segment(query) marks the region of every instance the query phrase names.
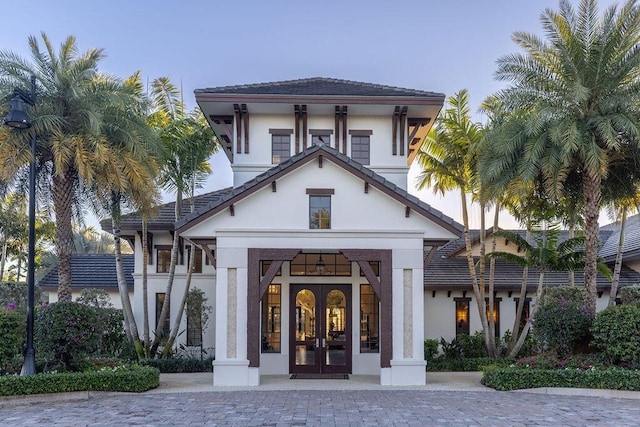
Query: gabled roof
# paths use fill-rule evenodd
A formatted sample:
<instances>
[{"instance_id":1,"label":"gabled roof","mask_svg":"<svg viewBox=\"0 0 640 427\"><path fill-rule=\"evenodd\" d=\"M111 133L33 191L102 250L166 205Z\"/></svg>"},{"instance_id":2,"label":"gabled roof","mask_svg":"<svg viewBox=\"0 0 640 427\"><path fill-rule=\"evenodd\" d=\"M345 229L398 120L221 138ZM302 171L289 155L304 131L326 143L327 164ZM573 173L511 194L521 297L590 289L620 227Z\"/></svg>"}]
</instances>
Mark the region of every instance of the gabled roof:
<instances>
[{"instance_id":1,"label":"gabled roof","mask_svg":"<svg viewBox=\"0 0 640 427\"><path fill-rule=\"evenodd\" d=\"M438 250L432 258L427 268L424 272L424 282L426 290L471 290L471 281L466 256L461 255L464 251L465 243L463 237L449 243ZM519 290L522 279L522 267L504 261L496 258L494 284L496 290ZM627 286L640 282L640 273L633 270L623 265L621 272L619 286ZM568 285L568 273L546 271L545 276L545 285L550 286ZM536 291L539 279L539 273L534 269L529 269L527 287L529 291ZM597 290L607 291L611 286L611 281L603 276L597 275ZM582 271L575 271L575 284L584 283L584 276ZM601 230L601 238L609 236L610 232L606 230ZM472 238L476 238L479 234L478 230L471 230ZM509 230L524 236L525 230ZM560 236L561 241L566 237L566 233Z\"/></svg>"},{"instance_id":2,"label":"gabled roof","mask_svg":"<svg viewBox=\"0 0 640 427\"><path fill-rule=\"evenodd\" d=\"M148 230L166 230L170 231L174 230L175 216L175 201L158 206L157 214L153 217L147 220ZM197 210L206 206L210 203L218 200L224 195L232 191L232 187L214 191L195 196L195 209ZM136 212L122 216L120 225L122 230L135 230L137 231L142 229L141 218ZM112 233L112 227L111 218L101 220L100 225L103 230ZM183 214L190 212L190 198L185 198L182 202L182 210Z\"/></svg>"},{"instance_id":3,"label":"gabled roof","mask_svg":"<svg viewBox=\"0 0 640 427\"><path fill-rule=\"evenodd\" d=\"M636 258L640 256L640 215L635 215L627 218L624 238L623 255L623 259L632 258ZM620 235L620 222L615 222L601 227L601 232L606 231L610 233L605 242L601 238L602 245L599 254L607 261L614 261L617 253L618 246Z\"/></svg>"},{"instance_id":4,"label":"gabled roof","mask_svg":"<svg viewBox=\"0 0 640 427\"><path fill-rule=\"evenodd\" d=\"M220 195L218 199L184 217L176 223L176 228L179 233L208 218L280 178L315 159L321 156L373 186L374 187L447 230L459 236L463 229L460 224L407 192L349 157L326 145L313 145L302 152L290 158L231 191Z\"/></svg>"},{"instance_id":5,"label":"gabled roof","mask_svg":"<svg viewBox=\"0 0 640 427\"><path fill-rule=\"evenodd\" d=\"M316 77L312 78L252 84L208 88L195 90L196 96L203 94L250 95L309 96L388 97L413 97L418 98L431 97L444 98L444 94L404 88L346 80Z\"/></svg>"},{"instance_id":6,"label":"gabled roof","mask_svg":"<svg viewBox=\"0 0 640 427\"><path fill-rule=\"evenodd\" d=\"M115 256L112 254L72 254L71 259L72 281L71 286L72 290L80 290L84 288L100 288L108 290L118 290L116 271ZM52 267L38 283L41 288L48 291L53 291L57 289L58 285L58 273L57 264ZM123 254L122 257L123 266L127 287L132 290L134 285L133 275L134 269L134 254Z\"/></svg>"}]
</instances>

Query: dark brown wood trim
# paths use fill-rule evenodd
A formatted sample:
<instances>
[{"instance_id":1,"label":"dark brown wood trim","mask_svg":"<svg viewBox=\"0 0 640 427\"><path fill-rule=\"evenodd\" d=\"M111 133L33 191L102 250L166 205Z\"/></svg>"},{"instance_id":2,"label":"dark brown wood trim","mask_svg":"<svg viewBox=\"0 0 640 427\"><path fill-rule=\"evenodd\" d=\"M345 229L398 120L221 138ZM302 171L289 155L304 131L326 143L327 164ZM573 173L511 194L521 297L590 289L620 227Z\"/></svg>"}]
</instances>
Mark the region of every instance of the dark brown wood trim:
<instances>
[{"instance_id":1,"label":"dark brown wood trim","mask_svg":"<svg viewBox=\"0 0 640 427\"><path fill-rule=\"evenodd\" d=\"M397 146L398 126L399 116L400 112L400 108L399 106L395 106L392 118L392 155L397 155Z\"/></svg>"},{"instance_id":2,"label":"dark brown wood trim","mask_svg":"<svg viewBox=\"0 0 640 427\"><path fill-rule=\"evenodd\" d=\"M405 151L405 143L406 121L408 106L403 106L400 113L400 128L399 151L399 155L404 157Z\"/></svg>"},{"instance_id":3,"label":"dark brown wood trim","mask_svg":"<svg viewBox=\"0 0 640 427\"><path fill-rule=\"evenodd\" d=\"M331 129L309 129L308 133L311 135L321 135L319 136L326 135L333 135L334 131Z\"/></svg>"},{"instance_id":4,"label":"dark brown wood trim","mask_svg":"<svg viewBox=\"0 0 640 427\"><path fill-rule=\"evenodd\" d=\"M423 269L426 270L437 251L439 247L435 246L432 246L428 253L424 255L423 265Z\"/></svg>"},{"instance_id":5,"label":"dark brown wood trim","mask_svg":"<svg viewBox=\"0 0 640 427\"><path fill-rule=\"evenodd\" d=\"M405 208L405 217L409 218L408 217L410 216L411 208L407 206Z\"/></svg>"},{"instance_id":6,"label":"dark brown wood trim","mask_svg":"<svg viewBox=\"0 0 640 427\"><path fill-rule=\"evenodd\" d=\"M135 252L135 236L121 236L121 238L127 241L133 251Z\"/></svg>"},{"instance_id":7,"label":"dark brown wood trim","mask_svg":"<svg viewBox=\"0 0 640 427\"><path fill-rule=\"evenodd\" d=\"M209 245L216 245L216 239L190 239L193 243L199 246L204 252L211 265L215 268L217 268L217 262L215 256L215 251L210 248Z\"/></svg>"},{"instance_id":8,"label":"dark brown wood trim","mask_svg":"<svg viewBox=\"0 0 640 427\"><path fill-rule=\"evenodd\" d=\"M307 149L307 138L308 140L307 131L307 124L308 126L307 119L307 107L306 105L302 105L302 131L303 145L303 149Z\"/></svg>"},{"instance_id":9,"label":"dark brown wood trim","mask_svg":"<svg viewBox=\"0 0 640 427\"><path fill-rule=\"evenodd\" d=\"M335 149L339 151L340 141L340 126L341 110L340 106L336 105L335 108Z\"/></svg>"},{"instance_id":10,"label":"dark brown wood trim","mask_svg":"<svg viewBox=\"0 0 640 427\"><path fill-rule=\"evenodd\" d=\"M318 164L319 168L322 168L323 166L323 157L321 154L318 158Z\"/></svg>"},{"instance_id":11,"label":"dark brown wood trim","mask_svg":"<svg viewBox=\"0 0 640 427\"><path fill-rule=\"evenodd\" d=\"M342 107L342 153L346 155L347 153L347 128L348 130L347 123L347 107L346 105Z\"/></svg>"},{"instance_id":12,"label":"dark brown wood trim","mask_svg":"<svg viewBox=\"0 0 640 427\"><path fill-rule=\"evenodd\" d=\"M470 302L471 300L471 298L467 297L455 297L452 299L456 302Z\"/></svg>"},{"instance_id":13,"label":"dark brown wood trim","mask_svg":"<svg viewBox=\"0 0 640 427\"><path fill-rule=\"evenodd\" d=\"M369 193L369 183L365 181L364 186L364 193L367 194Z\"/></svg>"},{"instance_id":14,"label":"dark brown wood trim","mask_svg":"<svg viewBox=\"0 0 640 427\"><path fill-rule=\"evenodd\" d=\"M298 104L294 105L294 111L295 133L295 152L297 155L300 151L299 127L300 115L300 109Z\"/></svg>"},{"instance_id":15,"label":"dark brown wood trim","mask_svg":"<svg viewBox=\"0 0 640 427\"><path fill-rule=\"evenodd\" d=\"M246 104L242 104L241 107L242 118L244 123L244 152L245 154L249 154L249 115L248 111L247 106Z\"/></svg>"},{"instance_id":16,"label":"dark brown wood trim","mask_svg":"<svg viewBox=\"0 0 640 427\"><path fill-rule=\"evenodd\" d=\"M381 307L380 314L380 362L382 368L388 368L393 355L393 336L392 321L393 317L392 284L392 250L345 249L340 250L347 259L351 261L370 261L380 261L380 293L379 295ZM367 271L365 266L364 272L366 277ZM375 285L370 281L372 287ZM371 270L370 274L374 274ZM367 277L367 281L371 280Z\"/></svg>"},{"instance_id":17,"label":"dark brown wood trim","mask_svg":"<svg viewBox=\"0 0 640 427\"><path fill-rule=\"evenodd\" d=\"M242 137L242 126L241 113L239 104L234 104L234 110L236 126L236 137L235 141L236 145L236 150L237 154L241 154L242 152L241 135Z\"/></svg>"},{"instance_id":18,"label":"dark brown wood trim","mask_svg":"<svg viewBox=\"0 0 640 427\"><path fill-rule=\"evenodd\" d=\"M334 189L326 188L307 188L306 190L306 194L311 195L333 195L335 191Z\"/></svg>"},{"instance_id":19,"label":"dark brown wood trim","mask_svg":"<svg viewBox=\"0 0 640 427\"><path fill-rule=\"evenodd\" d=\"M211 121L221 126L223 129L229 141L233 141L233 135L232 126L234 117L228 115L220 116L210 115Z\"/></svg>"},{"instance_id":20,"label":"dark brown wood trim","mask_svg":"<svg viewBox=\"0 0 640 427\"><path fill-rule=\"evenodd\" d=\"M149 265L153 265L153 234L147 231L147 253L148 257L147 264ZM137 233L140 237L141 243L142 246L142 238L143 238L141 229L137 231ZM135 245L133 245L132 248L135 248Z\"/></svg>"},{"instance_id":21,"label":"dark brown wood trim","mask_svg":"<svg viewBox=\"0 0 640 427\"><path fill-rule=\"evenodd\" d=\"M270 128L269 130L269 134L282 135L290 135L294 133L294 131L293 129L285 128Z\"/></svg>"},{"instance_id":22,"label":"dark brown wood trim","mask_svg":"<svg viewBox=\"0 0 640 427\"><path fill-rule=\"evenodd\" d=\"M458 236L462 236L462 231L449 222L434 214L428 209L423 208L419 205L413 203L409 200L361 171L324 150L320 149L309 154L299 161L292 164L266 179L229 199L212 209L205 212L179 228L179 232L198 224L219 212L227 208L232 204L247 197L277 179L301 167L314 160L321 155L336 165L348 171L363 181L368 182L375 188L406 206L408 202L412 209L418 213L436 224Z\"/></svg>"},{"instance_id":23,"label":"dark brown wood trim","mask_svg":"<svg viewBox=\"0 0 640 427\"><path fill-rule=\"evenodd\" d=\"M356 136L370 136L373 134L372 130L349 130L349 135Z\"/></svg>"},{"instance_id":24,"label":"dark brown wood trim","mask_svg":"<svg viewBox=\"0 0 640 427\"><path fill-rule=\"evenodd\" d=\"M259 289L259 293L260 299L263 297L272 281L275 277L278 271L281 267L284 261L282 260L273 260L270 265L267 271L263 277L260 282Z\"/></svg>"},{"instance_id":25,"label":"dark brown wood trim","mask_svg":"<svg viewBox=\"0 0 640 427\"><path fill-rule=\"evenodd\" d=\"M276 182L278 181L273 181L272 184L272 192L275 192L273 193L277 192L277 187Z\"/></svg>"},{"instance_id":26,"label":"dark brown wood trim","mask_svg":"<svg viewBox=\"0 0 640 427\"><path fill-rule=\"evenodd\" d=\"M229 209L230 213L231 216L235 216L235 211L234 204L230 204L232 205L229 205Z\"/></svg>"},{"instance_id":27,"label":"dark brown wood trim","mask_svg":"<svg viewBox=\"0 0 640 427\"><path fill-rule=\"evenodd\" d=\"M154 245L154 249L157 250L171 250L173 246L171 245Z\"/></svg>"},{"instance_id":28,"label":"dark brown wood trim","mask_svg":"<svg viewBox=\"0 0 640 427\"><path fill-rule=\"evenodd\" d=\"M260 333L260 301L262 297L260 292L261 286L260 260L279 261L290 261L301 251L298 249L268 249L248 248L248 255L247 276L248 281L247 298L247 356L249 363L249 367L260 367L260 346L261 342Z\"/></svg>"}]
</instances>

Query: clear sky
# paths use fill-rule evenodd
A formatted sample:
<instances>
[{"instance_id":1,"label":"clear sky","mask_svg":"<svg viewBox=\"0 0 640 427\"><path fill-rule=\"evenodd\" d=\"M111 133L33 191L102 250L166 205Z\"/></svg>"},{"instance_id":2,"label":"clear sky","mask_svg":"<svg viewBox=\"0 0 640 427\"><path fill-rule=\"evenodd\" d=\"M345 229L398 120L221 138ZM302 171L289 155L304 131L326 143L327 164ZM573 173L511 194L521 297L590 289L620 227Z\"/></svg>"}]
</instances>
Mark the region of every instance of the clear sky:
<instances>
[{"instance_id":1,"label":"clear sky","mask_svg":"<svg viewBox=\"0 0 640 427\"><path fill-rule=\"evenodd\" d=\"M558 0L296 0L185 0L181 1L155 0L31 0L21 5L22 11L8 12L5 8L0 26L0 49L13 51L27 57L27 37L45 32L56 47L69 35L76 36L80 50L96 47L104 48L108 56L102 63L101 70L125 78L140 69L145 80L167 75L176 85L182 85L186 103L191 107L196 106L192 90L200 88L313 77L340 78L444 93L448 96L463 88L469 89L472 109L476 109L485 97L501 88L503 84L494 80L495 62L500 56L519 51L510 38L516 30L542 34L540 14L547 6L557 10ZM207 191L231 185L230 169L222 155L212 160L213 172ZM419 194L422 199L460 221L459 197L435 200L429 191ZM600 8L615 4L615 0L599 0ZM570 0L576 7L580 0Z\"/></svg>"}]
</instances>

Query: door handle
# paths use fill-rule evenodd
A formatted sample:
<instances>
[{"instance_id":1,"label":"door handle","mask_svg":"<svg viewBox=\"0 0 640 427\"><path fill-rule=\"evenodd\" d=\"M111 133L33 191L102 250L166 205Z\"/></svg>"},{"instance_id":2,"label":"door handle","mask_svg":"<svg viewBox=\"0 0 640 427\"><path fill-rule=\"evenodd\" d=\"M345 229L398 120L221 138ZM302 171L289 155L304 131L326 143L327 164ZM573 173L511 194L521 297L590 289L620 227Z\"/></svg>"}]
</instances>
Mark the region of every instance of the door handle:
<instances>
[{"instance_id":1,"label":"door handle","mask_svg":"<svg viewBox=\"0 0 640 427\"><path fill-rule=\"evenodd\" d=\"M316 339L315 342L316 348L320 346L320 344L319 339Z\"/></svg>"},{"instance_id":2,"label":"door handle","mask_svg":"<svg viewBox=\"0 0 640 427\"><path fill-rule=\"evenodd\" d=\"M324 337L322 340L322 347L325 348L326 346L326 340Z\"/></svg>"}]
</instances>

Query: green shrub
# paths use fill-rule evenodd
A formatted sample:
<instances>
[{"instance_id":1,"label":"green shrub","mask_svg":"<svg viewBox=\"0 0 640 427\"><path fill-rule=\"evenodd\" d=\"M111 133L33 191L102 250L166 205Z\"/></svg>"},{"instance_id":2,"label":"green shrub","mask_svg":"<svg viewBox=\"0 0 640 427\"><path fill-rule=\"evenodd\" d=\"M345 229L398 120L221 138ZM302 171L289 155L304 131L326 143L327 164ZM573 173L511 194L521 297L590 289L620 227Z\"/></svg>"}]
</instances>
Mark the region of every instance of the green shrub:
<instances>
[{"instance_id":1,"label":"green shrub","mask_svg":"<svg viewBox=\"0 0 640 427\"><path fill-rule=\"evenodd\" d=\"M184 358L171 358L167 359L146 359L139 362L143 365L155 367L163 373L180 373L203 372L212 372L213 368L212 364L213 358L202 359Z\"/></svg>"},{"instance_id":2,"label":"green shrub","mask_svg":"<svg viewBox=\"0 0 640 427\"><path fill-rule=\"evenodd\" d=\"M483 333L478 330L474 335L470 335L462 334L458 336L458 340L460 344L462 352L462 356L465 358L480 358L487 357L487 353Z\"/></svg>"},{"instance_id":3,"label":"green shrub","mask_svg":"<svg viewBox=\"0 0 640 427\"><path fill-rule=\"evenodd\" d=\"M558 356L558 353L543 353L538 355L519 359L515 364L517 367L533 369L563 369L567 368L574 369L587 370L596 367L602 368L604 365L597 355L591 354L582 354Z\"/></svg>"},{"instance_id":4,"label":"green shrub","mask_svg":"<svg viewBox=\"0 0 640 427\"><path fill-rule=\"evenodd\" d=\"M127 351L127 345L128 341L125 334L123 312L121 309L108 307L104 308L94 308L98 317L100 324L102 328L100 336L99 349L100 356L111 356L116 357L120 356Z\"/></svg>"},{"instance_id":5,"label":"green shrub","mask_svg":"<svg viewBox=\"0 0 640 427\"><path fill-rule=\"evenodd\" d=\"M618 368L581 370L573 369L562 369L554 370L519 368L510 367L506 368L493 367L484 370L482 384L500 391L533 388L552 387L589 388L599 389L640 390L640 371Z\"/></svg>"},{"instance_id":6,"label":"green shrub","mask_svg":"<svg viewBox=\"0 0 640 427\"><path fill-rule=\"evenodd\" d=\"M159 372L156 368L136 366L133 367L110 369L81 373L38 374L29 376L0 376L0 395L5 396L84 391L108 391L131 392L143 392L158 387L159 383Z\"/></svg>"},{"instance_id":7,"label":"green shrub","mask_svg":"<svg viewBox=\"0 0 640 427\"><path fill-rule=\"evenodd\" d=\"M14 306L16 310L26 317L28 296L28 288L25 283L9 282L0 282L0 308L5 308L10 305ZM42 300L43 293L37 285L34 290L34 293L36 304Z\"/></svg>"},{"instance_id":8,"label":"green shrub","mask_svg":"<svg viewBox=\"0 0 640 427\"><path fill-rule=\"evenodd\" d=\"M440 345L442 349L442 358L449 360L454 360L462 358L462 347L460 342L458 338L454 338L448 343L442 336L440 340Z\"/></svg>"},{"instance_id":9,"label":"green shrub","mask_svg":"<svg viewBox=\"0 0 640 427\"><path fill-rule=\"evenodd\" d=\"M635 366L640 365L640 305L633 304L629 305L611 306L602 311L597 314L591 329L593 336L592 344L594 348L600 351L605 359L614 364L627 364Z\"/></svg>"},{"instance_id":10,"label":"green shrub","mask_svg":"<svg viewBox=\"0 0 640 427\"><path fill-rule=\"evenodd\" d=\"M533 330L539 340L549 348L561 355L565 355L587 347L590 337L590 328L593 318L584 302L584 289L575 287L558 287L548 289L541 300L540 305L536 313L533 325Z\"/></svg>"},{"instance_id":11,"label":"green shrub","mask_svg":"<svg viewBox=\"0 0 640 427\"><path fill-rule=\"evenodd\" d=\"M22 350L25 337L25 318L21 313L14 309L0 309L0 375L11 371L8 367L14 359L22 354Z\"/></svg>"},{"instance_id":12,"label":"green shrub","mask_svg":"<svg viewBox=\"0 0 640 427\"><path fill-rule=\"evenodd\" d=\"M507 358L501 359L496 359L488 357L482 357L478 358L449 359L439 358L434 359L428 362L426 371L433 372L452 372L475 371L481 371L486 366L492 365L503 366L508 366L513 364L516 360Z\"/></svg>"},{"instance_id":13,"label":"green shrub","mask_svg":"<svg viewBox=\"0 0 640 427\"><path fill-rule=\"evenodd\" d=\"M640 285L639 284L623 287L618 290L617 296L621 301L622 305L635 304L640 304Z\"/></svg>"},{"instance_id":14,"label":"green shrub","mask_svg":"<svg viewBox=\"0 0 640 427\"><path fill-rule=\"evenodd\" d=\"M434 359L438 353L439 349L439 341L435 339L425 339L424 342L424 356L425 360L430 361Z\"/></svg>"},{"instance_id":15,"label":"green shrub","mask_svg":"<svg viewBox=\"0 0 640 427\"><path fill-rule=\"evenodd\" d=\"M81 369L79 365L86 356L96 354L99 346L102 328L95 310L88 306L73 302L58 302L49 305L37 311L35 326L35 336L36 354L42 361L45 370L74 371Z\"/></svg>"}]
</instances>

